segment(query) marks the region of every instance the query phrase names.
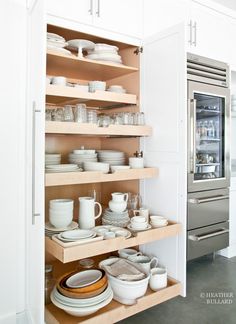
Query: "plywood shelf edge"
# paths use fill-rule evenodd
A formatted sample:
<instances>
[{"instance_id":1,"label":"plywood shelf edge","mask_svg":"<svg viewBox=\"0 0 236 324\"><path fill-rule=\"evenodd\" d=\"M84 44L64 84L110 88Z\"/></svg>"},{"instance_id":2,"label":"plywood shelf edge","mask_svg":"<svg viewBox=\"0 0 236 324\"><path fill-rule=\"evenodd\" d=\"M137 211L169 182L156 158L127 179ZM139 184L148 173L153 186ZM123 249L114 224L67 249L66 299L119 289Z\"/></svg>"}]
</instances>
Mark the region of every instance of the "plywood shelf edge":
<instances>
[{"instance_id":1,"label":"plywood shelf edge","mask_svg":"<svg viewBox=\"0 0 236 324\"><path fill-rule=\"evenodd\" d=\"M84 258L107 253L115 251L121 249L139 245L177 235L181 230L181 224L170 222L168 226L161 228L153 229L146 231L137 233L137 236L126 239L120 237L110 240L108 245L106 240L99 241L92 243L70 247L64 248L54 241L47 237L45 238L46 242L46 250L52 255L60 261L65 263L77 260Z\"/></svg>"}]
</instances>

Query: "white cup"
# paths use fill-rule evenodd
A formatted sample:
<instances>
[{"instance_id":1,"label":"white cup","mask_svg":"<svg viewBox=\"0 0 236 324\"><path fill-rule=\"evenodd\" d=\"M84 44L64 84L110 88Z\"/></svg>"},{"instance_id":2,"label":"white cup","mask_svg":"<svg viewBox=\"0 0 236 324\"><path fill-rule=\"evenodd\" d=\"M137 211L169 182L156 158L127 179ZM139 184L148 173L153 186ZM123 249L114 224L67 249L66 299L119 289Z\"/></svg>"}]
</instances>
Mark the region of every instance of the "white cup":
<instances>
[{"instance_id":1,"label":"white cup","mask_svg":"<svg viewBox=\"0 0 236 324\"><path fill-rule=\"evenodd\" d=\"M65 228L70 225L73 219L73 210L64 212L53 211L55 210L50 209L49 212L49 220L52 225L57 228Z\"/></svg>"},{"instance_id":2,"label":"white cup","mask_svg":"<svg viewBox=\"0 0 236 324\"><path fill-rule=\"evenodd\" d=\"M129 164L132 169L137 169L144 168L144 158L140 157L130 157L129 160Z\"/></svg>"},{"instance_id":3,"label":"white cup","mask_svg":"<svg viewBox=\"0 0 236 324\"><path fill-rule=\"evenodd\" d=\"M134 249L121 249L123 250L119 250L118 253L121 258L123 258L127 259L128 257L130 258L131 256L131 258L135 256L142 255L142 253Z\"/></svg>"},{"instance_id":4,"label":"white cup","mask_svg":"<svg viewBox=\"0 0 236 324\"><path fill-rule=\"evenodd\" d=\"M150 278L149 283L150 287L153 291L157 291L158 290L166 287L167 285L167 273L166 269L157 267L150 270Z\"/></svg>"},{"instance_id":5,"label":"white cup","mask_svg":"<svg viewBox=\"0 0 236 324\"><path fill-rule=\"evenodd\" d=\"M61 76L56 76L58 77L53 77L52 80L52 84L56 85L65 86L66 86L67 82L67 79L65 77Z\"/></svg>"},{"instance_id":6,"label":"white cup","mask_svg":"<svg viewBox=\"0 0 236 324\"><path fill-rule=\"evenodd\" d=\"M131 218L131 222L134 223L145 223L146 221L145 217L143 216L135 216Z\"/></svg>"},{"instance_id":7,"label":"white cup","mask_svg":"<svg viewBox=\"0 0 236 324\"><path fill-rule=\"evenodd\" d=\"M74 204L74 201L71 199L54 199L49 201L49 205L50 209L61 211L74 209L73 208Z\"/></svg>"},{"instance_id":8,"label":"white cup","mask_svg":"<svg viewBox=\"0 0 236 324\"><path fill-rule=\"evenodd\" d=\"M137 215L145 217L145 219L148 223L149 221L149 209L145 208L141 208L137 210L133 210L134 217L135 216L139 216Z\"/></svg>"}]
</instances>

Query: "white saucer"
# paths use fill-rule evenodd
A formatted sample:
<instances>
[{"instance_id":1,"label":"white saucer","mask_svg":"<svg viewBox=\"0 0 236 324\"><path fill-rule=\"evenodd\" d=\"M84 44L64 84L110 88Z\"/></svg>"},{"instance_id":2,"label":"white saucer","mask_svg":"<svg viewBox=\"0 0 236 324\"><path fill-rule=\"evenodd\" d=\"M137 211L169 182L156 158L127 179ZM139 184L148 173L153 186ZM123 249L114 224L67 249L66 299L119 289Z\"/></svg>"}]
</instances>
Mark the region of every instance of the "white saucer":
<instances>
[{"instance_id":1,"label":"white saucer","mask_svg":"<svg viewBox=\"0 0 236 324\"><path fill-rule=\"evenodd\" d=\"M78 228L78 223L77 223L73 221L72 222L72 223L65 228L57 228L53 226L50 222L47 222L45 225L45 229L49 231L56 232L63 231L67 231L72 230Z\"/></svg>"},{"instance_id":2,"label":"white saucer","mask_svg":"<svg viewBox=\"0 0 236 324\"><path fill-rule=\"evenodd\" d=\"M148 230L152 228L153 227L149 224L148 223L147 228L143 229L136 230L132 228L131 224L130 224L126 227L133 232L139 232Z\"/></svg>"}]
</instances>

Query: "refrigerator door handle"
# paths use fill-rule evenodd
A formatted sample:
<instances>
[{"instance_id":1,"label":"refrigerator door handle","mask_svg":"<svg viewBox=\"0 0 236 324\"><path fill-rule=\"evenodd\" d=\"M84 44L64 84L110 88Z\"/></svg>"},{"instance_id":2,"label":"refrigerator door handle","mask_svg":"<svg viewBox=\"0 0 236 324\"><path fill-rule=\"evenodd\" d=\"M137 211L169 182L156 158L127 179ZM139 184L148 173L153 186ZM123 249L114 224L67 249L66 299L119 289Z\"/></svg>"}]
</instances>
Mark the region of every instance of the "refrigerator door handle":
<instances>
[{"instance_id":1,"label":"refrigerator door handle","mask_svg":"<svg viewBox=\"0 0 236 324\"><path fill-rule=\"evenodd\" d=\"M215 232L208 234L199 236L197 235L189 235L188 238L189 240L197 242L210 238L221 235L227 233L229 233L229 229L221 228L223 229L218 230Z\"/></svg>"},{"instance_id":2,"label":"refrigerator door handle","mask_svg":"<svg viewBox=\"0 0 236 324\"><path fill-rule=\"evenodd\" d=\"M229 199L229 195L221 195L219 196L210 197L204 198L192 198L188 200L189 203L194 204L198 204L210 202L222 200L227 199Z\"/></svg>"},{"instance_id":3,"label":"refrigerator door handle","mask_svg":"<svg viewBox=\"0 0 236 324\"><path fill-rule=\"evenodd\" d=\"M188 101L189 105L189 109L190 127L190 173L194 174L196 171L196 99L191 99Z\"/></svg>"}]
</instances>

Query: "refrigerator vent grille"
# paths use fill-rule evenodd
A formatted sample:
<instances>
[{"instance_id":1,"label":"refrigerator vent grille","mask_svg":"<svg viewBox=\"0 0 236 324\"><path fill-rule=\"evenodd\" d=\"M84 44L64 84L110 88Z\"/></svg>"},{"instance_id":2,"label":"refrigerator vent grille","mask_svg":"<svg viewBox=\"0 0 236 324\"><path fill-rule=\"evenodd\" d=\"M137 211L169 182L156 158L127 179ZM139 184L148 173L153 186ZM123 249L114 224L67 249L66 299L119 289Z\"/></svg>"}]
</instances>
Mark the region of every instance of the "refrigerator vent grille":
<instances>
[{"instance_id":1,"label":"refrigerator vent grille","mask_svg":"<svg viewBox=\"0 0 236 324\"><path fill-rule=\"evenodd\" d=\"M229 76L229 72L228 65L224 63L215 61L210 59L203 58L199 56L192 55L188 55L187 64L187 75L189 80L194 80L199 82L211 84L220 86L224 87L228 87Z\"/></svg>"}]
</instances>

